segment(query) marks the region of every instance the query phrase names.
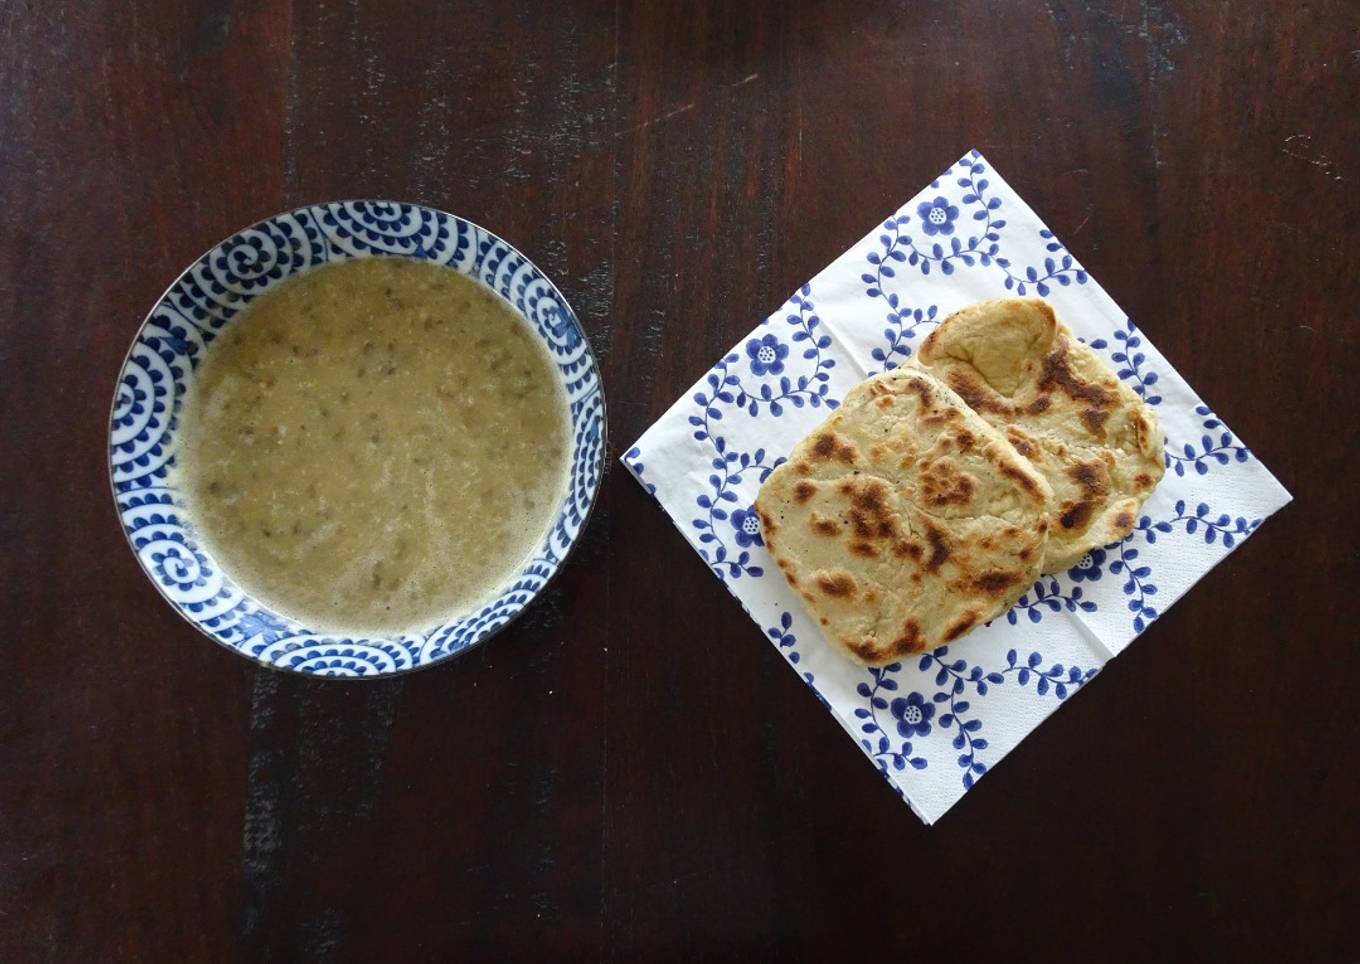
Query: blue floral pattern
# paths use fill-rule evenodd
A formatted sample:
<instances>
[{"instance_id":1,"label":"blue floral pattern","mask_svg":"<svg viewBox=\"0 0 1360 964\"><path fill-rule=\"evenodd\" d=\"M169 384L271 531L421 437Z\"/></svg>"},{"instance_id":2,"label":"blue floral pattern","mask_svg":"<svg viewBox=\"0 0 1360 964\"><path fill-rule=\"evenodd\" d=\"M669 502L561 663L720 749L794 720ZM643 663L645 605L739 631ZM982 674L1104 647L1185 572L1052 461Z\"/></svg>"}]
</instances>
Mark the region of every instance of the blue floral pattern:
<instances>
[{"instance_id":1,"label":"blue floral pattern","mask_svg":"<svg viewBox=\"0 0 1360 964\"><path fill-rule=\"evenodd\" d=\"M767 634L779 649L788 649L789 651L786 655L790 662L795 664L800 660L796 648L797 638L792 632L793 618L791 612L785 611L781 615L778 626L767 629Z\"/></svg>"},{"instance_id":2,"label":"blue floral pattern","mask_svg":"<svg viewBox=\"0 0 1360 964\"><path fill-rule=\"evenodd\" d=\"M240 231L195 262L152 309L135 338L116 387L110 418L110 469L119 515L134 552L167 601L206 634L244 655L287 669L314 674L364 676L392 673L444 659L482 641L517 615L551 578L578 537L598 490L603 468L605 414L598 368L574 314L555 287L520 253L495 235L449 214L411 205L370 200L316 205L280 215ZM554 359L569 404L572 442L570 474L557 522L537 553L499 594L477 610L422 632L387 638L352 639L316 633L269 610L233 583L195 540L170 473L176 450L177 411L204 349L254 297L292 275L322 263L373 255L401 256L443 263L481 281L509 301L531 324Z\"/></svg>"},{"instance_id":3,"label":"blue floral pattern","mask_svg":"<svg viewBox=\"0 0 1360 964\"><path fill-rule=\"evenodd\" d=\"M1092 581L1098 581L1101 577L1101 571L1106 559L1106 553L1104 549L1097 548L1092 550L1073 567L1068 570L1068 576L1073 582Z\"/></svg>"},{"instance_id":4,"label":"blue floral pattern","mask_svg":"<svg viewBox=\"0 0 1360 964\"><path fill-rule=\"evenodd\" d=\"M726 505L740 501L735 487L742 485L744 474L749 473L762 483L782 459L766 464L765 450L759 449L752 454L729 451L715 456L711 464L714 471L708 478L713 493L697 496L696 504L707 516L692 519L692 526L699 531L700 554L718 573L736 579L744 575L758 577L763 574L763 568L752 564L748 546L763 546L758 533L758 520L752 525L750 508L739 508L729 511ZM741 551L734 554L717 523L727 521L734 530L731 539Z\"/></svg>"},{"instance_id":5,"label":"blue floral pattern","mask_svg":"<svg viewBox=\"0 0 1360 964\"><path fill-rule=\"evenodd\" d=\"M1106 567L1109 572L1122 578L1121 590L1125 596L1135 632L1142 632L1160 613L1149 601L1158 594L1158 588L1152 580L1152 568L1139 560L1139 549L1134 547L1137 541L1155 545L1159 535L1169 534L1179 529L1187 535L1201 534L1205 544L1212 545L1218 542L1227 550L1261 524L1261 518L1249 520L1241 516L1234 518L1225 513L1215 515L1207 503L1199 503L1193 514L1188 513L1185 500L1178 500L1174 507L1174 516L1156 521L1147 514L1141 517L1132 534L1110 548L1115 556Z\"/></svg>"},{"instance_id":6,"label":"blue floral pattern","mask_svg":"<svg viewBox=\"0 0 1360 964\"><path fill-rule=\"evenodd\" d=\"M1085 285L1090 277L1045 227L1038 232L1046 251L1040 262L1022 267L1000 251L1001 233L1007 226L1006 218L999 216L1003 201L992 193L985 162L975 151L931 185L938 189L941 181L955 174L957 186L964 192L959 199L961 206L971 208L977 232L964 237L952 236L947 243L939 241L917 243L912 234L912 216L901 213L883 223L885 233L878 237L882 250L870 250L865 258L879 271L862 275L868 297L887 297L887 290L882 279L897 276L888 262L904 262L928 276L934 266L947 276L962 268L984 267L1000 272L1004 288L1022 296L1031 292L1047 297L1056 286ZM919 204L916 209L921 231L927 238L952 235L959 208L942 196Z\"/></svg>"},{"instance_id":7,"label":"blue floral pattern","mask_svg":"<svg viewBox=\"0 0 1360 964\"><path fill-rule=\"evenodd\" d=\"M949 203L945 197L937 196L934 200L923 202L917 206L917 213L923 231L927 236L944 235L952 235L954 230L953 222L958 218L960 208Z\"/></svg>"},{"instance_id":8,"label":"blue floral pattern","mask_svg":"<svg viewBox=\"0 0 1360 964\"><path fill-rule=\"evenodd\" d=\"M1006 614L1007 621L1012 625L1017 624L1020 614L1024 613L1031 623L1041 623L1045 611L1053 613L1070 612L1094 612L1098 608L1096 603L1083 598L1083 591L1080 586L1072 586L1067 592L1063 592L1056 577L1040 577L1029 592L1023 594Z\"/></svg>"},{"instance_id":9,"label":"blue floral pattern","mask_svg":"<svg viewBox=\"0 0 1360 964\"><path fill-rule=\"evenodd\" d=\"M961 770L961 782L966 790L987 770L987 764L978 758L978 754L990 746L982 735L983 721L972 714L972 702L961 698L971 686L977 696L986 696L990 686L1003 685L1013 676L1016 685L1023 688L1033 682L1035 695L1043 697L1051 693L1060 702L1095 675L1096 668L1083 669L1054 662L1047 670L1042 667L1043 655L1032 651L1024 664L1017 664L1017 651L1012 649L1007 652L1006 668L989 670L960 658L948 659L949 647L942 647L920 657L919 669L926 672L935 671L934 682L939 689L931 699L946 708L939 721L942 729L956 729L950 746L961 754L956 761Z\"/></svg>"},{"instance_id":10,"label":"blue floral pattern","mask_svg":"<svg viewBox=\"0 0 1360 964\"><path fill-rule=\"evenodd\" d=\"M1233 462L1246 463L1251 459L1250 453L1221 422L1208 406L1201 403L1194 406L1193 411L1200 421L1202 432L1197 439L1185 441L1166 439L1165 465L1178 476L1183 478L1189 469L1200 475L1207 475L1213 465L1226 466ZM1117 376L1149 405L1160 406L1163 400L1156 388L1160 377L1143 348L1142 338L1132 320L1126 319L1123 328L1112 332L1113 344L1101 338L1091 340L1088 346L1098 350L1110 349L1109 358L1118 367Z\"/></svg>"},{"instance_id":11,"label":"blue floral pattern","mask_svg":"<svg viewBox=\"0 0 1360 964\"><path fill-rule=\"evenodd\" d=\"M889 707L891 715L897 722L897 732L900 737L929 736L931 729L930 721L934 714L934 706L926 702L919 693L912 692L905 698L896 698L891 701Z\"/></svg>"},{"instance_id":12,"label":"blue floral pattern","mask_svg":"<svg viewBox=\"0 0 1360 964\"><path fill-rule=\"evenodd\" d=\"M1211 465L1228 466L1231 462L1246 463L1250 458L1250 452L1222 424L1206 405L1197 405L1193 411L1202 418L1201 424L1204 431L1197 442L1182 442L1179 451L1173 450L1169 442L1166 451L1166 465L1179 476L1185 476L1188 467L1199 475L1208 475Z\"/></svg>"},{"instance_id":13,"label":"blue floral pattern","mask_svg":"<svg viewBox=\"0 0 1360 964\"><path fill-rule=\"evenodd\" d=\"M1110 655L1147 627L1192 578L1259 526L1261 516L1231 506L1281 504L1286 495L1215 414L1195 397L1126 316L1111 317L1098 298L1057 306L1077 336L1110 360L1120 379L1149 404L1177 414L1166 418L1168 473L1128 539L1093 551L1069 570L1038 579L1004 616L958 643L880 668L857 667L830 650L765 551L751 501L768 472L862 374L908 362L914 346L953 306L1009 292L1062 299L1065 290L1094 284L1070 251L1018 201L980 155L972 151L806 286L716 363L699 384L622 457L625 465L663 504L704 560L761 626L769 640L850 733L893 788L928 821L939 815L1035 725L1094 676ZM1194 489L1222 473L1227 484L1201 498ZM1192 544L1200 555L1168 567L1171 552L1183 558ZM1201 427L1191 438L1178 437L1187 423ZM1236 495L1251 490L1255 503Z\"/></svg>"},{"instance_id":14,"label":"blue floral pattern","mask_svg":"<svg viewBox=\"0 0 1360 964\"><path fill-rule=\"evenodd\" d=\"M924 736L930 732L929 718L925 716L925 709L933 716L933 706L926 704L921 694L913 692L905 698L895 698L891 701L881 693L898 691L899 685L895 674L902 664L892 664L881 669L872 668L867 671L873 683L860 682L856 692L867 701L867 705L855 708L854 715L861 721L861 746L886 776L890 770L903 771L909 766L920 771L929 765L925 758L914 754L910 736L918 734ZM889 726L897 736L895 740L884 727L878 714L886 710L895 722Z\"/></svg>"},{"instance_id":15,"label":"blue floral pattern","mask_svg":"<svg viewBox=\"0 0 1360 964\"><path fill-rule=\"evenodd\" d=\"M789 354L789 347L779 341L778 337L772 333L767 333L760 338L750 339L745 346L752 374L758 377L781 374L784 370L784 360Z\"/></svg>"},{"instance_id":16,"label":"blue floral pattern","mask_svg":"<svg viewBox=\"0 0 1360 964\"><path fill-rule=\"evenodd\" d=\"M649 494L656 494L656 484L644 479L646 465L640 460L641 452L637 446L633 446L621 457L624 463L644 487Z\"/></svg>"},{"instance_id":17,"label":"blue floral pattern","mask_svg":"<svg viewBox=\"0 0 1360 964\"><path fill-rule=\"evenodd\" d=\"M1007 666L989 670L958 657L951 658L948 646L921 655L917 668L923 679L932 679L936 692L928 699L918 691L891 698L882 694L897 692L903 663L894 663L880 669L868 668L869 681L859 683L855 690L863 702L853 713L860 722L861 746L883 770L926 769L930 763L925 757L913 755L912 739L930 737L937 708L939 729L952 731L951 748L962 753L955 760L961 771L960 778L965 789L987 770L987 763L978 756L990 746L982 733L983 721L975 715L971 701L964 698L970 687L978 698L987 696L990 687L1004 685L1009 680L1022 689L1033 683L1034 693L1041 697L1051 695L1060 701L1095 676L1096 668L1084 669L1055 663L1044 669L1042 654L1033 651L1023 664L1017 663L1017 650L1007 652ZM893 723L887 730L878 714L885 709Z\"/></svg>"},{"instance_id":18,"label":"blue floral pattern","mask_svg":"<svg viewBox=\"0 0 1360 964\"><path fill-rule=\"evenodd\" d=\"M886 316L887 324L883 332L884 345L872 349L870 356L874 361L880 363L885 371L893 369L911 353L910 341L914 339L917 329L924 325L934 325L938 308L933 304L923 310L919 308L913 309L901 305L897 293L890 293L887 298L889 310Z\"/></svg>"},{"instance_id":19,"label":"blue floral pattern","mask_svg":"<svg viewBox=\"0 0 1360 964\"><path fill-rule=\"evenodd\" d=\"M1142 340L1132 320L1126 318L1123 329L1116 329L1112 334L1113 340L1118 343L1109 355L1111 361L1115 363L1117 376L1122 380L1149 405L1156 406L1161 404L1162 399L1154 389L1159 377L1157 372L1143 369L1148 360L1146 355L1140 351ZM1109 343L1104 339L1097 338L1088 343L1091 348L1099 350L1110 348Z\"/></svg>"},{"instance_id":20,"label":"blue floral pattern","mask_svg":"<svg viewBox=\"0 0 1360 964\"><path fill-rule=\"evenodd\" d=\"M766 378L756 383L746 383L739 367L741 356L734 352L719 360L692 398L695 408L687 417L694 441L704 443L710 455L708 489L694 499L703 514L691 519L691 526L698 531L699 553L718 575L732 579L763 576L763 567L752 563L750 548L763 546L749 504L741 508L738 490L750 477L758 486L784 458L771 459L763 447L750 452L731 451L719 427L726 413L781 418L787 408L835 408L840 403L828 394L835 359L825 355L832 341L822 330L807 284L789 300L783 323L791 329L790 343L803 346L800 360L807 371L792 378L781 373L791 350L771 331L747 340L745 350L751 373ZM623 461L641 479L636 455ZM718 523L729 522L730 536L724 536ZM775 324L774 315L763 323L766 328Z\"/></svg>"},{"instance_id":21,"label":"blue floral pattern","mask_svg":"<svg viewBox=\"0 0 1360 964\"><path fill-rule=\"evenodd\" d=\"M738 509L732 512L730 520L735 532L735 539L739 547L746 548L754 546L763 546L759 520L752 506L745 509Z\"/></svg>"}]
</instances>

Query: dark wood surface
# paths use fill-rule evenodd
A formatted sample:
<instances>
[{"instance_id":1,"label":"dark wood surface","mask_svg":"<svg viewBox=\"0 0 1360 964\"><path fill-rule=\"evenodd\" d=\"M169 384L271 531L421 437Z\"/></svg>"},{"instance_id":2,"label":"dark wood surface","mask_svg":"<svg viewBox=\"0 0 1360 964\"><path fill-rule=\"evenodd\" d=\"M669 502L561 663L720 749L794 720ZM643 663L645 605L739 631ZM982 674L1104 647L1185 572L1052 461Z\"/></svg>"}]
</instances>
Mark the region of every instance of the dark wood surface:
<instances>
[{"instance_id":1,"label":"dark wood surface","mask_svg":"<svg viewBox=\"0 0 1360 964\"><path fill-rule=\"evenodd\" d=\"M1353 2L926 2L70 3L9 0L0 5L0 831L0 961L410 961L473 958L681 959L869 955L876 959L1262 959L1357 960L1357 744L1356 307L1360 302L1360 10ZM124 545L107 490L105 444L113 377L142 314L183 266L234 228L302 202L366 195L427 202L491 226L546 268L577 308L605 367L612 460L752 323L969 147L979 147L1296 497L1066 710L1034 734L933 829L917 823L633 481L612 466L582 550L542 604L489 647L412 678L343 686L266 672L200 638L162 603Z\"/></svg>"}]
</instances>

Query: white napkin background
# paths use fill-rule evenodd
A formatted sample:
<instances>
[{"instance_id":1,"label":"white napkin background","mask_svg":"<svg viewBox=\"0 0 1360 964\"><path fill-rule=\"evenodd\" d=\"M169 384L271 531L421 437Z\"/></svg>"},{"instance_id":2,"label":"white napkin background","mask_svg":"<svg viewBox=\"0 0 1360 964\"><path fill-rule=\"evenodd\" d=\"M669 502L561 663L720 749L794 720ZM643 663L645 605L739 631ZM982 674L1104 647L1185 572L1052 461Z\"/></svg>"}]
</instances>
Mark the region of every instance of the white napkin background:
<instances>
[{"instance_id":1,"label":"white napkin background","mask_svg":"<svg viewBox=\"0 0 1360 964\"><path fill-rule=\"evenodd\" d=\"M933 823L1002 757L1289 498L1289 494L1211 411L976 150L972 151L803 287L739 343L641 437L622 459L743 607L922 820ZM1071 571L1043 579L1005 616L948 646L879 671L857 667L830 648L766 553L750 508L764 476L864 376L903 363L938 320L965 304L1010 293L1045 296L1066 325L1095 349L1154 408L1167 437L1168 469L1130 538L1092 553Z\"/></svg>"}]
</instances>

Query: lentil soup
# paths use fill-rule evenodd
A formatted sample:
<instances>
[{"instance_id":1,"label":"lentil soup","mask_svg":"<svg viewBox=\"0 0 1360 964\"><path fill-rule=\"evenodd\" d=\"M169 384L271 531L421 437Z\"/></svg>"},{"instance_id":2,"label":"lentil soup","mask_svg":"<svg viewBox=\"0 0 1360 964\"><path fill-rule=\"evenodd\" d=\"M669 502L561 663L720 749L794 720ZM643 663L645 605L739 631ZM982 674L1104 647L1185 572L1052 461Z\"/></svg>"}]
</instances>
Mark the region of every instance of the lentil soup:
<instances>
[{"instance_id":1,"label":"lentil soup","mask_svg":"<svg viewBox=\"0 0 1360 964\"><path fill-rule=\"evenodd\" d=\"M173 471L202 544L236 582L266 605L319 631L396 632L419 630L486 600L520 569L545 536L566 491L570 430L567 402L548 352L526 321L491 290L450 268L426 262L376 256L319 267L287 280L252 302L207 350L182 407L181 445Z\"/></svg>"}]
</instances>

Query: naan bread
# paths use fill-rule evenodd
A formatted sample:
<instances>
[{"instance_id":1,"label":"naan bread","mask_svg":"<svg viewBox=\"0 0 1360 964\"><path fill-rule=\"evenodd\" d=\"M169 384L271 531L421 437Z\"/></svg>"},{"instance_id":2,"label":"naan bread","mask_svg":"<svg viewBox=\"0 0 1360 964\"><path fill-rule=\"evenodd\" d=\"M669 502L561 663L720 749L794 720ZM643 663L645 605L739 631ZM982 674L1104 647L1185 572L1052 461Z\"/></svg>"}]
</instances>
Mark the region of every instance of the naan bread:
<instances>
[{"instance_id":1,"label":"naan bread","mask_svg":"<svg viewBox=\"0 0 1360 964\"><path fill-rule=\"evenodd\" d=\"M931 375L916 369L898 369L871 378L852 389L840 408L795 447L789 460L773 470L755 501L767 549L826 637L860 663L878 666L952 641L1007 610L1039 575L1052 505L1051 492L1043 478L999 433Z\"/></svg>"},{"instance_id":2,"label":"naan bread","mask_svg":"<svg viewBox=\"0 0 1360 964\"><path fill-rule=\"evenodd\" d=\"M1090 549L1121 540L1133 530L1140 508L1164 473L1164 438L1152 411L1092 350L1080 343L1056 319L1052 308L1040 298L983 301L950 315L925 340L915 361L949 385L968 405L999 430L1044 476L1054 492L1055 507L1046 545L1043 572L1057 572L1075 565Z\"/></svg>"}]
</instances>

